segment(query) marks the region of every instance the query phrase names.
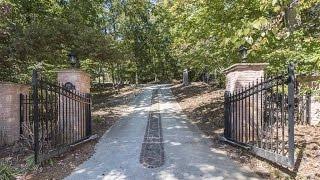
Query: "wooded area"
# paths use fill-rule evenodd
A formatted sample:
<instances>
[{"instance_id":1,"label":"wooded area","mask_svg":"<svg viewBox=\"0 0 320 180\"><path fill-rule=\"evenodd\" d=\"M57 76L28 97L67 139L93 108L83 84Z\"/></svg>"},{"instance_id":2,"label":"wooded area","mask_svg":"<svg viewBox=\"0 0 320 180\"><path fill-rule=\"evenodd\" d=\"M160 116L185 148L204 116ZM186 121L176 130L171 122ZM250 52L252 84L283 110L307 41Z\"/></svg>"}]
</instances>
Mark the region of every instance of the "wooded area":
<instances>
[{"instance_id":1,"label":"wooded area","mask_svg":"<svg viewBox=\"0 0 320 180\"><path fill-rule=\"evenodd\" d=\"M298 65L298 71L311 72L319 69L320 61L320 5L319 0L204 0L96 0L89 1L83 0L1 0L0 5L0 81L25 82L30 81L31 72L35 67L40 68L49 75L54 76L54 71L63 68L69 67L67 56L71 51L76 53L81 62L81 68L90 73L94 79L106 73L111 74L114 81L119 82L127 81L134 82L137 74L140 82L149 82L155 80L165 81L175 79L181 79L183 69L188 68L196 79L204 70L218 77L223 68L239 61L238 48L242 45L246 46L249 50L248 62L270 62L272 71L284 70L289 60Z\"/></svg>"}]
</instances>

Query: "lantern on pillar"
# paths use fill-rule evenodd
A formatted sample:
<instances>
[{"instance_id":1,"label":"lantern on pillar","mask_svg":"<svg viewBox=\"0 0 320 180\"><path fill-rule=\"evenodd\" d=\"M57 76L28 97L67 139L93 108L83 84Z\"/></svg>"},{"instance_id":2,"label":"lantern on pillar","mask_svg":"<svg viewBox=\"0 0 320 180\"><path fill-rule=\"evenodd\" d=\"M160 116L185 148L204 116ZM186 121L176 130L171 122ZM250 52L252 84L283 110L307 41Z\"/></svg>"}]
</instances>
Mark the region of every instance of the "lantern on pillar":
<instances>
[{"instance_id":1,"label":"lantern on pillar","mask_svg":"<svg viewBox=\"0 0 320 180\"><path fill-rule=\"evenodd\" d=\"M73 52L71 52L68 54L69 62L72 68L79 68L80 66L79 60L77 58L76 54Z\"/></svg>"},{"instance_id":2,"label":"lantern on pillar","mask_svg":"<svg viewBox=\"0 0 320 180\"><path fill-rule=\"evenodd\" d=\"M247 56L248 54L247 53L248 49L243 45L241 45L239 49L239 52L241 57L241 61L242 63L246 63L247 61Z\"/></svg>"}]
</instances>

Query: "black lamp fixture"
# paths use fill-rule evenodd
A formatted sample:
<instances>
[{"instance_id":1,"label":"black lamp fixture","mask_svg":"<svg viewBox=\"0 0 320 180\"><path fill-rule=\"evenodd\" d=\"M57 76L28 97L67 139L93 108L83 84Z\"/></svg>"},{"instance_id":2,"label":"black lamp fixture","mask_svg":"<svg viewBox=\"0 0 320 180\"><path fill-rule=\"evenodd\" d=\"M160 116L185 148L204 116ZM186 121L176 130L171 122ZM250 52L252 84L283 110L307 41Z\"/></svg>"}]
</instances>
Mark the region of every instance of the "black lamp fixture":
<instances>
[{"instance_id":1,"label":"black lamp fixture","mask_svg":"<svg viewBox=\"0 0 320 180\"><path fill-rule=\"evenodd\" d=\"M70 52L68 55L70 64L72 68L79 68L80 64L79 66L79 60L77 58L76 54L74 52Z\"/></svg>"},{"instance_id":2,"label":"black lamp fixture","mask_svg":"<svg viewBox=\"0 0 320 180\"><path fill-rule=\"evenodd\" d=\"M239 49L239 52L241 56L241 61L242 63L246 63L247 62L247 58L248 52L247 54L248 49L243 45L241 45Z\"/></svg>"}]
</instances>

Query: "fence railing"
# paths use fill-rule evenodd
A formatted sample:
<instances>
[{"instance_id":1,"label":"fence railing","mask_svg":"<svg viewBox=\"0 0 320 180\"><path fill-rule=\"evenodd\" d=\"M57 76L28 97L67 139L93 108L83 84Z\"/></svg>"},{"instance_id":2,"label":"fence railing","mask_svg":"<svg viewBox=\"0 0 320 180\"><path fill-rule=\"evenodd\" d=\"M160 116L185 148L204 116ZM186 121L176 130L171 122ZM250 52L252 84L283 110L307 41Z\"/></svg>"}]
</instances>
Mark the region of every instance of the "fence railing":
<instances>
[{"instance_id":1,"label":"fence railing","mask_svg":"<svg viewBox=\"0 0 320 180\"><path fill-rule=\"evenodd\" d=\"M91 134L91 98L90 94L84 94L77 91L68 89L62 85L56 85L38 77L38 73L34 72L33 77L32 90L29 95L20 95L20 105L21 113L20 122L21 126L20 133L27 137L31 142L35 152L35 162L38 163L51 157L59 154L66 150L71 145L82 141L88 138Z\"/></svg>"},{"instance_id":2,"label":"fence railing","mask_svg":"<svg viewBox=\"0 0 320 180\"><path fill-rule=\"evenodd\" d=\"M295 87L294 70L291 64L287 74L269 78L264 77L250 84L246 87L232 93L228 92L225 93L225 128L224 135L226 139L242 146L246 147L259 156L260 156L276 163L289 167L293 167L294 163L294 125Z\"/></svg>"}]
</instances>

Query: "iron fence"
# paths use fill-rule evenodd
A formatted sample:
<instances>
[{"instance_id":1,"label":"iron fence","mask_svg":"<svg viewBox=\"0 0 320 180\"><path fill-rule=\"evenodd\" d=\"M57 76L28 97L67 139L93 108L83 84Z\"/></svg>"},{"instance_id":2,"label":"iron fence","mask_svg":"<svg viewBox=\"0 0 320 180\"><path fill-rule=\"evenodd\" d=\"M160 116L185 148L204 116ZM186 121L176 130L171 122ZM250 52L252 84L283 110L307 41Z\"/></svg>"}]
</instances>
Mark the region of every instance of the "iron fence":
<instances>
[{"instance_id":1,"label":"iron fence","mask_svg":"<svg viewBox=\"0 0 320 180\"><path fill-rule=\"evenodd\" d=\"M249 149L257 155L279 164L289 167L294 167L294 126L295 120L294 114L296 87L293 65L290 65L288 69L288 73L274 77L266 77L259 79L255 82L251 83L248 87L244 88L232 93L228 92L225 93L225 128L224 135L226 139L234 143Z\"/></svg>"},{"instance_id":2,"label":"iron fence","mask_svg":"<svg viewBox=\"0 0 320 180\"><path fill-rule=\"evenodd\" d=\"M21 112L20 121L20 133L27 137L30 141L35 153L35 162L39 163L51 157L62 153L68 149L72 145L80 142L91 136L91 95L82 93L75 90L71 90L61 84L57 85L48 81L47 81L40 77L38 72L34 71L33 75L32 88L31 93L27 95L20 94L20 108Z\"/></svg>"}]
</instances>

